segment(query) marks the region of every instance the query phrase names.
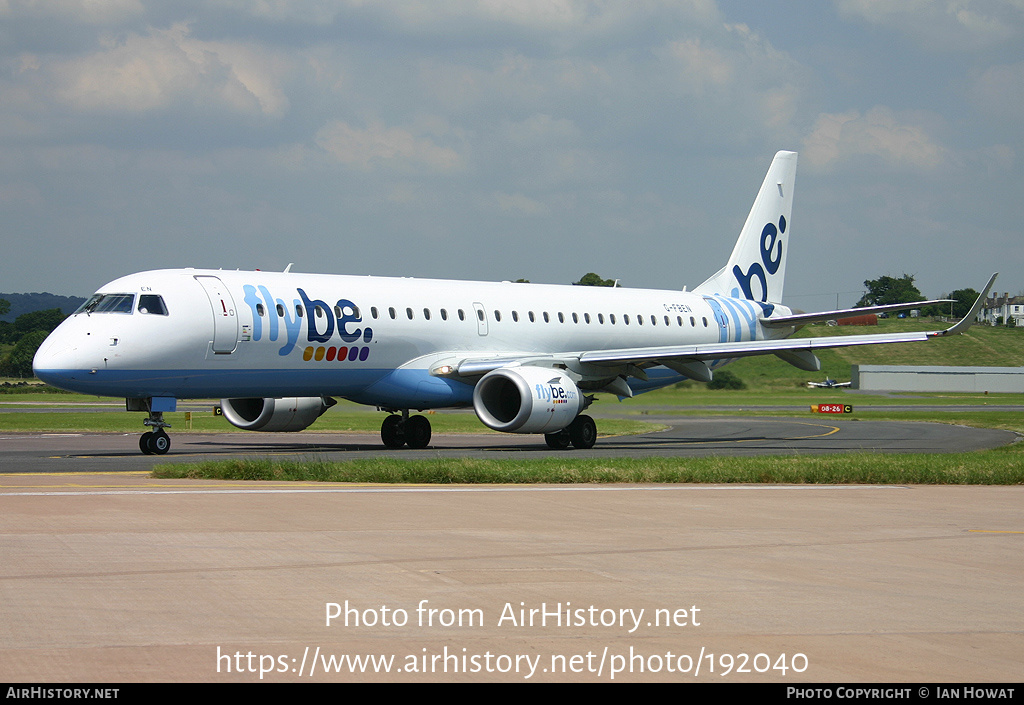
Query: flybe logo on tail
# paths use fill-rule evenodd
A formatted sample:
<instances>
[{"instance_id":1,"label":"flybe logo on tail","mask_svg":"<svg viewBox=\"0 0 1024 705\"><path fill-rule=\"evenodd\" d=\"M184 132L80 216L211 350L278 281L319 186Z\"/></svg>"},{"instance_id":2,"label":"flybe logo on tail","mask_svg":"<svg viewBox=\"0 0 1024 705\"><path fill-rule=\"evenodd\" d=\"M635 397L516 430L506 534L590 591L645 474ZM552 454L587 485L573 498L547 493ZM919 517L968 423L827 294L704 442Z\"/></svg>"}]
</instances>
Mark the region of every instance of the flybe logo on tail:
<instances>
[{"instance_id":1,"label":"flybe logo on tail","mask_svg":"<svg viewBox=\"0 0 1024 705\"><path fill-rule=\"evenodd\" d=\"M760 262L754 261L745 273L738 264L733 267L733 273L741 288L732 291L733 297L740 298L742 292L742 298L767 302L768 298L768 275L774 275L780 268L783 255L783 239L781 235L785 233L787 224L785 217L780 215L778 226L770 222L764 226L759 241ZM754 279L758 281L760 288L760 297L755 296L751 284Z\"/></svg>"},{"instance_id":2,"label":"flybe logo on tail","mask_svg":"<svg viewBox=\"0 0 1024 705\"><path fill-rule=\"evenodd\" d=\"M304 360L366 361L370 348L351 345L360 341L369 344L374 334L370 327L358 327L362 320L358 307L349 299L339 299L333 309L325 301L312 299L300 288L295 289L300 298L287 305L283 299L275 298L265 286L247 285L243 286L245 303L251 308L253 316L252 341L259 341L264 335L264 324L267 328L266 334L269 340L275 341L284 335L284 343L277 353L282 356L286 356L296 349L301 334L305 328L305 343L328 343L336 336L345 344L339 347L329 346L307 346L304 351Z\"/></svg>"}]
</instances>

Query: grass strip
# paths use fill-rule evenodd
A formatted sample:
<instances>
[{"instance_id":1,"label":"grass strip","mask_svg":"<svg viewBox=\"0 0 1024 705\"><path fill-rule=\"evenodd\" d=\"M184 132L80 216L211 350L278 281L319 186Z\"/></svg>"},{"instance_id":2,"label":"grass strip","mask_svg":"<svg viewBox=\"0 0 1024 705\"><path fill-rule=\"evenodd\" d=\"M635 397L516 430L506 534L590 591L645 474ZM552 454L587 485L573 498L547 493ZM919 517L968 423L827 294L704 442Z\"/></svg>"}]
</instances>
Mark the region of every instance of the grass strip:
<instances>
[{"instance_id":1,"label":"grass strip","mask_svg":"<svg viewBox=\"0 0 1024 705\"><path fill-rule=\"evenodd\" d=\"M498 460L467 458L436 458L416 460L382 458L347 461L308 460L300 461L253 458L182 464L162 464L155 467L152 475L157 478L368 483L439 484L682 483L837 484L1024 485L1024 453L1018 444L996 450L956 454L890 454L862 453L813 456L791 456L609 459L597 458Z\"/></svg>"}]
</instances>

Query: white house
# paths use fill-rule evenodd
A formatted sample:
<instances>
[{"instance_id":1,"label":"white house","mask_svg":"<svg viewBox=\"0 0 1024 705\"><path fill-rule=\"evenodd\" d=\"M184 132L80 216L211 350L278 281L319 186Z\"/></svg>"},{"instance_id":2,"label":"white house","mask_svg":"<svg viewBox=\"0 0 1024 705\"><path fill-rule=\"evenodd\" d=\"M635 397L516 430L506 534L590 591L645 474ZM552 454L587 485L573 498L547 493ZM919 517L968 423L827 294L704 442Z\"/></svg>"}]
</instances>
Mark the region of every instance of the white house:
<instances>
[{"instance_id":1,"label":"white house","mask_svg":"<svg viewBox=\"0 0 1024 705\"><path fill-rule=\"evenodd\" d=\"M1024 296L1010 297L1007 291L1000 297L995 294L991 294L985 303L979 315L979 320L994 325L1001 323L1005 324L1008 320L1013 319L1013 326L1024 326Z\"/></svg>"}]
</instances>

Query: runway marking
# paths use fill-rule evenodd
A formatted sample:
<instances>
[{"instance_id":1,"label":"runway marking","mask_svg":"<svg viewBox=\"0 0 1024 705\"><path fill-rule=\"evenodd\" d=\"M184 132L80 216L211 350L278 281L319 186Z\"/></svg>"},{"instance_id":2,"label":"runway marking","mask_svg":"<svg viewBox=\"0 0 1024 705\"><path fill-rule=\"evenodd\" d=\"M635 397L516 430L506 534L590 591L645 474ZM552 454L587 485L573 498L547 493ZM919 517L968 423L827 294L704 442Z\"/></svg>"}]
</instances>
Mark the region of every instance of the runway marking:
<instances>
[{"instance_id":1,"label":"runway marking","mask_svg":"<svg viewBox=\"0 0 1024 705\"><path fill-rule=\"evenodd\" d=\"M660 439L656 435L673 430L673 428L634 435L643 441L633 442L621 440L600 445L604 449L634 449L639 445L651 447L670 445L681 445L689 447L701 445L748 443L769 441L780 442L824 438L839 432L841 427L814 422L796 421L785 419L789 423L820 428L825 431L801 436L760 436L753 438L682 439L678 438ZM341 442L336 444L313 444L288 450L263 450L266 446L258 446L244 451L220 446L207 450L174 453L173 458L183 458L227 455L257 452L262 456L290 456L299 453L326 453L359 452L367 450L377 450L376 446L362 448L366 444ZM121 458L135 454L127 452L119 454L68 454L47 456L47 459L90 459ZM472 450L486 451L551 450L543 446L499 445L489 445ZM468 449L463 446L429 446L420 451L421 454L439 451L463 451ZM624 438L621 436L599 436L603 438ZM487 436L489 434L466 434ZM354 451L351 446L357 446Z\"/></svg>"},{"instance_id":2,"label":"runway marking","mask_svg":"<svg viewBox=\"0 0 1024 705\"><path fill-rule=\"evenodd\" d=\"M0 497L49 496L158 495L203 494L353 494L376 493L482 493L505 492L597 492L620 491L667 491L820 490L897 489L911 489L907 486L891 485L728 485L637 486L529 486L441 487L426 486L406 487L274 488L241 488L235 487L184 489L147 489L67 490L40 491L30 492L3 492L0 487Z\"/></svg>"},{"instance_id":3,"label":"runway marking","mask_svg":"<svg viewBox=\"0 0 1024 705\"><path fill-rule=\"evenodd\" d=\"M968 532L973 533L983 533L1006 534L1024 534L1024 531L1006 530L982 530L975 529L971 530L968 530Z\"/></svg>"},{"instance_id":4,"label":"runway marking","mask_svg":"<svg viewBox=\"0 0 1024 705\"><path fill-rule=\"evenodd\" d=\"M3 473L0 477L47 477L78 476L94 476L105 474L101 472L91 471L50 471L48 472ZM128 471L117 471L116 476L150 475L151 470L140 470L132 471Z\"/></svg>"}]
</instances>

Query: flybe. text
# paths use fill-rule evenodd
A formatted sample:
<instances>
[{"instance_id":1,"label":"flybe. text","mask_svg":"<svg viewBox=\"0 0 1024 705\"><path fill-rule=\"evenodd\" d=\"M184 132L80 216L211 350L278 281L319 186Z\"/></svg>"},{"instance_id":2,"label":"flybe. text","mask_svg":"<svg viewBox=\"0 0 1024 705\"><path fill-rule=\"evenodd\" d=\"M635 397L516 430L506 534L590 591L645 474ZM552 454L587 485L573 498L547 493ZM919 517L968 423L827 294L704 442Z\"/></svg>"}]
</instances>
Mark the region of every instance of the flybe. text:
<instances>
[{"instance_id":1,"label":"flybe. text","mask_svg":"<svg viewBox=\"0 0 1024 705\"><path fill-rule=\"evenodd\" d=\"M565 387L560 384L535 384L535 390L536 398L541 401L559 404L567 403L572 399L576 399L576 391Z\"/></svg>"},{"instance_id":2,"label":"flybe. text","mask_svg":"<svg viewBox=\"0 0 1024 705\"><path fill-rule=\"evenodd\" d=\"M313 343L328 343L335 337L348 344L361 340L366 344L372 340L373 333L370 327L358 327L362 320L358 307L349 299L339 299L333 308L323 300L311 299L301 287L296 289L299 298L294 298L290 304L279 298L275 298L266 287L246 284L243 288L245 302L253 313L252 340L259 341L266 335L269 340L276 341L283 338L283 344L277 353L282 356L290 354L299 343L301 334L305 331L304 342ZM259 314L262 306L270 315L264 317ZM362 360L366 359L365 354L357 356Z\"/></svg>"}]
</instances>

